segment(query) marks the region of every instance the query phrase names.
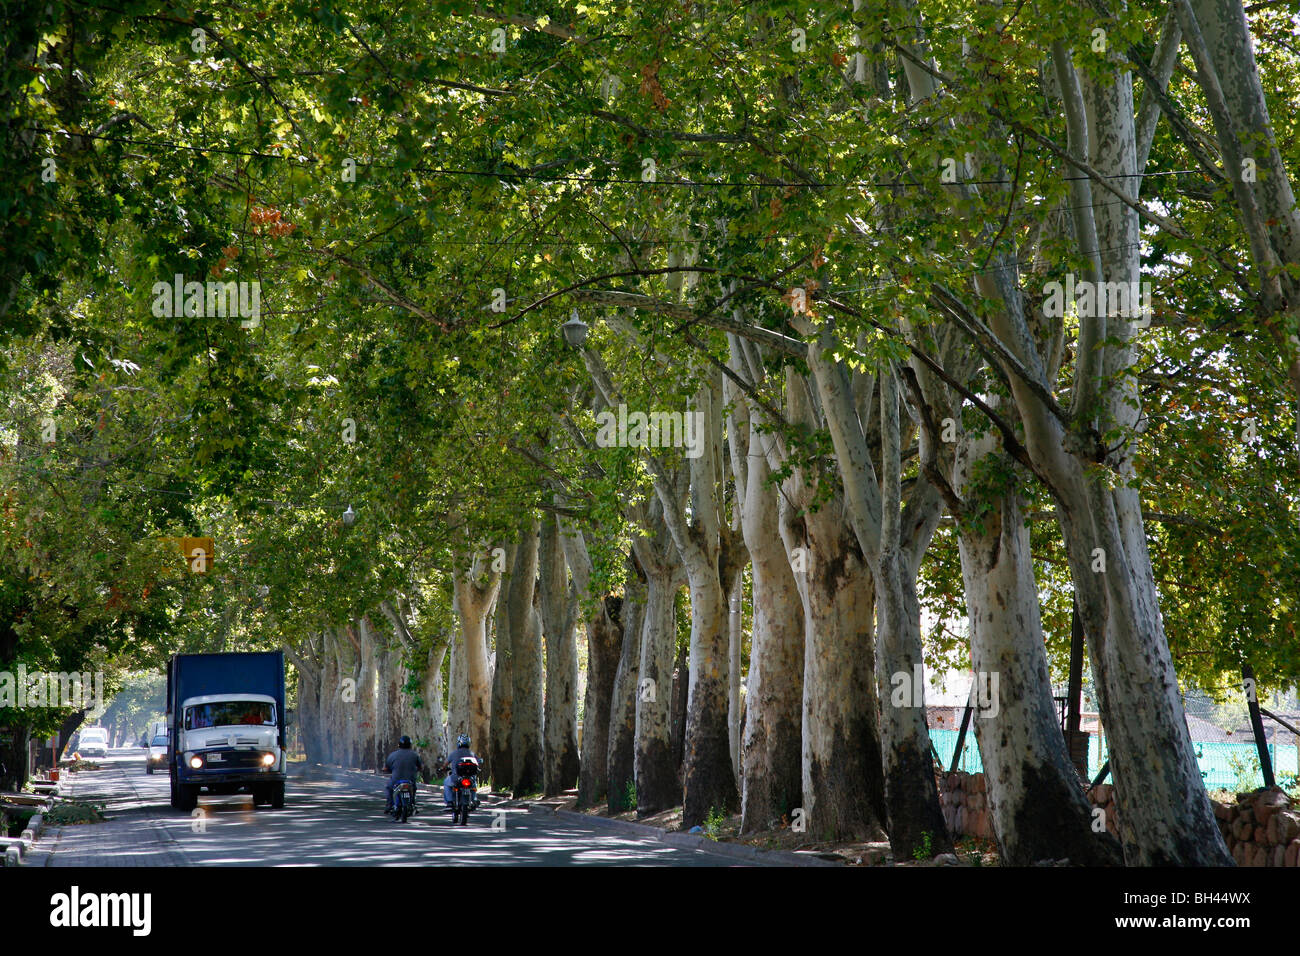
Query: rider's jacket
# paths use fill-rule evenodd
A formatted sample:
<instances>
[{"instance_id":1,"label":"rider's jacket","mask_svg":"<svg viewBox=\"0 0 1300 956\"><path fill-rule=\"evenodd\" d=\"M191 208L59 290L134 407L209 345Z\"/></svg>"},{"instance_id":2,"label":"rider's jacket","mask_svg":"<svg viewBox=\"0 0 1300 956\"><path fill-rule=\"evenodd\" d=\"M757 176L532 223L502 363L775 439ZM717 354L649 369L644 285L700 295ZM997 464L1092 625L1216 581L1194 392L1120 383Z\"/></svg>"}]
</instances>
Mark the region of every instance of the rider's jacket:
<instances>
[{"instance_id":1,"label":"rider's jacket","mask_svg":"<svg viewBox=\"0 0 1300 956\"><path fill-rule=\"evenodd\" d=\"M392 774L391 779L394 783L400 780L409 780L413 782L417 780L417 773L423 766L421 759L413 749L407 748L399 748L387 756L384 769Z\"/></svg>"}]
</instances>

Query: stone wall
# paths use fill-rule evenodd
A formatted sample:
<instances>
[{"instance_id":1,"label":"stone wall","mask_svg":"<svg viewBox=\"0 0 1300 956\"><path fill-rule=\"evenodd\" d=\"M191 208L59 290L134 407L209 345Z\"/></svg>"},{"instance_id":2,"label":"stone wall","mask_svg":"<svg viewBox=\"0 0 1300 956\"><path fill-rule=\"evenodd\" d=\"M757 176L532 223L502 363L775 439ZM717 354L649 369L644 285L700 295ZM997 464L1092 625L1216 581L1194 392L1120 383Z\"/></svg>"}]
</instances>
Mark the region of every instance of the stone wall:
<instances>
[{"instance_id":1,"label":"stone wall","mask_svg":"<svg viewBox=\"0 0 1300 956\"><path fill-rule=\"evenodd\" d=\"M1212 802L1214 813L1229 850L1239 866L1264 867L1300 867L1300 809L1284 791L1275 787L1238 795L1235 803ZM995 840L990 816L984 775L959 772L939 774L937 780L942 811L951 836ZM1118 837L1118 815L1113 784L1100 784L1088 793L1091 803L1104 811L1102 818L1108 832Z\"/></svg>"},{"instance_id":2,"label":"stone wall","mask_svg":"<svg viewBox=\"0 0 1300 956\"><path fill-rule=\"evenodd\" d=\"M995 839L988 807L984 773L971 774L961 771L939 774L937 779L941 808L950 834L954 839L965 836L991 841Z\"/></svg>"},{"instance_id":3,"label":"stone wall","mask_svg":"<svg viewBox=\"0 0 1300 956\"><path fill-rule=\"evenodd\" d=\"M1300 867L1300 812L1291 798L1279 788L1274 787L1237 795L1235 804L1214 802L1214 812L1229 849L1239 866L1264 867Z\"/></svg>"}]
</instances>

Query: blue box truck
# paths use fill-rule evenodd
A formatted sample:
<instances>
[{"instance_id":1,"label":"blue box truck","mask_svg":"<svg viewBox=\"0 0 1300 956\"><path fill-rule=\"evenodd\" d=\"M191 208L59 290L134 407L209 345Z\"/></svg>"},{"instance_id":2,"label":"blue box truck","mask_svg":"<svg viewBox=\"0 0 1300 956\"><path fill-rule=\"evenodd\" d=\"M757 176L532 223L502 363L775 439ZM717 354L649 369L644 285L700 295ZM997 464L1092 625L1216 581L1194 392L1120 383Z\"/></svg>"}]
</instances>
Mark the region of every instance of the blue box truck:
<instances>
[{"instance_id":1,"label":"blue box truck","mask_svg":"<svg viewBox=\"0 0 1300 956\"><path fill-rule=\"evenodd\" d=\"M167 672L167 725L169 736L168 760L173 808L193 812L201 791L214 794L251 793L255 806L283 807L285 792L285 664L283 651L245 653L173 654Z\"/></svg>"}]
</instances>

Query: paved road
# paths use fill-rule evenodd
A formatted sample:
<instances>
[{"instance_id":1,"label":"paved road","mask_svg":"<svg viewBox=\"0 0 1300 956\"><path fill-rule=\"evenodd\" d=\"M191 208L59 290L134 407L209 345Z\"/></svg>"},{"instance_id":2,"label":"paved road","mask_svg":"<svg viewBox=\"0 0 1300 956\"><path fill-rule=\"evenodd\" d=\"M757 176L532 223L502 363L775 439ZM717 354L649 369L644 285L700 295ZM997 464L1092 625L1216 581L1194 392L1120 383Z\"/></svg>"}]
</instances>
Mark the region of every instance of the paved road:
<instances>
[{"instance_id":1,"label":"paved road","mask_svg":"<svg viewBox=\"0 0 1300 956\"><path fill-rule=\"evenodd\" d=\"M307 769L291 771L284 810L254 809L248 796L200 797L198 818L170 808L167 774L145 774L143 750L118 750L99 762L102 769L66 775L64 795L106 803L107 823L51 828L40 842L47 866L171 866L528 865L578 865L737 866L736 859L697 849L667 846L652 836L625 834L599 824L557 816L547 811L505 810L505 830L491 828L493 814L485 806L465 827L452 826L449 815L432 812L431 794L420 790L424 811L403 825L383 816L383 778Z\"/></svg>"}]
</instances>

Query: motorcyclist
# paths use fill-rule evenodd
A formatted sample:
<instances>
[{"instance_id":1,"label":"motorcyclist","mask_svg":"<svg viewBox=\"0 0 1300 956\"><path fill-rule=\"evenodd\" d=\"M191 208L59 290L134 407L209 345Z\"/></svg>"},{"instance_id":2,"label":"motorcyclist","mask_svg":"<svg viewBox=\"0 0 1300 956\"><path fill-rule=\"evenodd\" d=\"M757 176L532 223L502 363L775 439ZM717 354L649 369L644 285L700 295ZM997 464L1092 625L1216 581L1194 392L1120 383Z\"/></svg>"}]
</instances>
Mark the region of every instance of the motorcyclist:
<instances>
[{"instance_id":1,"label":"motorcyclist","mask_svg":"<svg viewBox=\"0 0 1300 956\"><path fill-rule=\"evenodd\" d=\"M472 751L470 737L462 732L457 738L457 747L447 757L445 761L447 772L443 785L444 802L448 808L452 808L454 774L457 762L464 758L471 758L477 761L477 755ZM474 801L474 806L478 807L478 800L476 795Z\"/></svg>"},{"instance_id":2,"label":"motorcyclist","mask_svg":"<svg viewBox=\"0 0 1300 956\"><path fill-rule=\"evenodd\" d=\"M398 749L389 754L384 765L384 770L392 775L385 787L387 802L384 814L392 813L393 805L393 791L396 784L401 781L410 781L412 788L412 804L413 808L417 788L418 772L423 766L421 759L413 749L410 737L402 734L398 742Z\"/></svg>"}]
</instances>

